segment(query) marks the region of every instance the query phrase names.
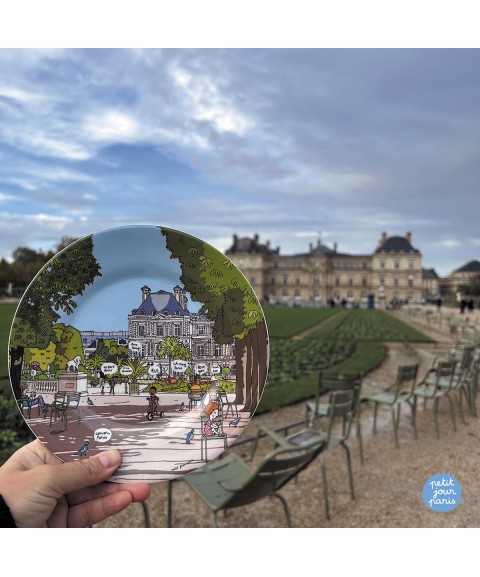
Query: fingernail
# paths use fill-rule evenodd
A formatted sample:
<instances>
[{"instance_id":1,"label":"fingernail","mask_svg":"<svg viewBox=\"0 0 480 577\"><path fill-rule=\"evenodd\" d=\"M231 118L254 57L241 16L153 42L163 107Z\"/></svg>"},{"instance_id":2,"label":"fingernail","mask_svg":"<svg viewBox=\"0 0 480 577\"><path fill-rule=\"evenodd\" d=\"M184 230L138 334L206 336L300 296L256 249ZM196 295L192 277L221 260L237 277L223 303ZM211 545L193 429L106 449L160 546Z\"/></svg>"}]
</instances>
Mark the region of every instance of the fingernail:
<instances>
[{"instance_id":1,"label":"fingernail","mask_svg":"<svg viewBox=\"0 0 480 577\"><path fill-rule=\"evenodd\" d=\"M112 450L108 450L101 453L98 457L104 468L110 468L119 465L121 461L121 455L119 451Z\"/></svg>"}]
</instances>

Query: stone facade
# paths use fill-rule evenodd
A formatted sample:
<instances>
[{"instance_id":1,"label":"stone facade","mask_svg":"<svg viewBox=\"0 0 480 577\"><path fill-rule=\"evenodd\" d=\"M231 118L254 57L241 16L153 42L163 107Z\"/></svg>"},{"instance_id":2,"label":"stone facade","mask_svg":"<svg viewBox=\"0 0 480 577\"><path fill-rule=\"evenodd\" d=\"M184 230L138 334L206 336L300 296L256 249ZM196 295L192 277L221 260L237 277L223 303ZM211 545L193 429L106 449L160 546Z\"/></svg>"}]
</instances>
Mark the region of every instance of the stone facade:
<instances>
[{"instance_id":1,"label":"stone facade","mask_svg":"<svg viewBox=\"0 0 480 577\"><path fill-rule=\"evenodd\" d=\"M185 294L185 290L178 286L174 288L172 293L161 290L153 294L148 286L142 288L142 301L139 307L133 310L128 317L128 339L129 343L133 341L141 343L141 351L138 355L149 363L155 362L161 364L167 374L169 359L159 359L156 355L158 349L167 336L174 337L181 343L187 347L192 354L192 358L188 361L194 373L196 364L206 364L206 374L213 374L212 365L234 369L235 363L235 356L234 343L220 345L215 342L212 335L213 322L204 315L190 312L187 307L188 303Z\"/></svg>"},{"instance_id":2,"label":"stone facade","mask_svg":"<svg viewBox=\"0 0 480 577\"><path fill-rule=\"evenodd\" d=\"M304 305L308 304L325 305L332 302L353 305L364 305L372 295L377 305L384 306L396 301L406 301L413 302L421 300L423 289L421 253L412 246L412 236L410 232L403 236L389 236L384 232L373 254L354 255L338 252L336 243L331 248L318 241L316 245L310 244L308 252L294 255L280 255L280 248L273 249L269 243L261 244L257 234L251 239L234 236L232 246L225 252L245 275L260 300L266 302Z\"/></svg>"}]
</instances>

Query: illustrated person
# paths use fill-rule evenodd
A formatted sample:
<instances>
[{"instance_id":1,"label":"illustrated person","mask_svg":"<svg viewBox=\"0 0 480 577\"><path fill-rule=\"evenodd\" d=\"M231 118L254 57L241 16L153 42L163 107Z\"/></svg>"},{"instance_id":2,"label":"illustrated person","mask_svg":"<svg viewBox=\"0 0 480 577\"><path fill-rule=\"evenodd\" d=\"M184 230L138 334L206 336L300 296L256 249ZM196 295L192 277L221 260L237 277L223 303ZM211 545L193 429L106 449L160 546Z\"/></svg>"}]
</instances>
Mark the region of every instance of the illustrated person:
<instances>
[{"instance_id":1,"label":"illustrated person","mask_svg":"<svg viewBox=\"0 0 480 577\"><path fill-rule=\"evenodd\" d=\"M153 413L154 414L158 414L159 402L159 398L156 394L157 390L155 386L151 386L149 390L149 394L150 396L148 400L149 402L149 412Z\"/></svg>"},{"instance_id":2,"label":"illustrated person","mask_svg":"<svg viewBox=\"0 0 480 577\"><path fill-rule=\"evenodd\" d=\"M112 395L112 394L115 395L115 379L113 378L111 378L109 382L110 388L109 394Z\"/></svg>"},{"instance_id":3,"label":"illustrated person","mask_svg":"<svg viewBox=\"0 0 480 577\"><path fill-rule=\"evenodd\" d=\"M219 412L217 403L210 403L205 407L204 413L209 417L208 421L204 424L204 432L203 430L205 436L218 436L220 433L220 424L217 422L215 420Z\"/></svg>"},{"instance_id":4,"label":"illustrated person","mask_svg":"<svg viewBox=\"0 0 480 577\"><path fill-rule=\"evenodd\" d=\"M117 450L104 450L95 456L67 463L63 463L46 448L41 441L35 440L15 452L0 468L0 527L42 528L88 527L122 511L132 503L146 500L150 493L150 485L143 483L130 483L120 484L106 481L119 467L122 460L121 453Z\"/></svg>"}]
</instances>

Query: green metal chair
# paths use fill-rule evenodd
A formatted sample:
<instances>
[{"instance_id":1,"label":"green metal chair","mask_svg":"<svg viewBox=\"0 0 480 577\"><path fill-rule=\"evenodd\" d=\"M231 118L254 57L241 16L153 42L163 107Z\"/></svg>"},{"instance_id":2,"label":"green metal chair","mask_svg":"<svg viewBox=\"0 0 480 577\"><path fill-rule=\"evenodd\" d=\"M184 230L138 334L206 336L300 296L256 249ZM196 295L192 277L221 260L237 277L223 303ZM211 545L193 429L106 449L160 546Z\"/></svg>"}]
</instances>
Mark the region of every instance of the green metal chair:
<instances>
[{"instance_id":1,"label":"green metal chair","mask_svg":"<svg viewBox=\"0 0 480 577\"><path fill-rule=\"evenodd\" d=\"M287 501L279 492L287 483L293 479L313 461L324 447L325 441L319 438L315 438L308 442L285 446L278 446L267 454L256 466L251 465L258 445L255 441L250 459L244 460L234 453L230 453L220 459L210 463L187 475L182 479L199 495L210 509L212 526L217 527L217 516L219 511L227 510L254 503L266 497L275 497L279 499L283 506L288 526L292 528L292 521ZM172 490L174 481L168 481L168 492L167 507L168 527L172 527ZM262 433L268 430L262 428Z\"/></svg>"},{"instance_id":2,"label":"green metal chair","mask_svg":"<svg viewBox=\"0 0 480 577\"><path fill-rule=\"evenodd\" d=\"M422 382L414 388L413 395L413 410L414 428L416 431L416 420L417 398L423 398L425 402L429 400L433 400L433 411L437 438L440 438L438 415L439 403L441 399L445 397L449 404L450 412L454 431L456 431L455 417L452 400L449 394L453 389L456 363L455 359L451 359L438 362L433 372L429 371Z\"/></svg>"},{"instance_id":3,"label":"green metal chair","mask_svg":"<svg viewBox=\"0 0 480 577\"><path fill-rule=\"evenodd\" d=\"M413 392L417 382L417 378L419 363L415 364L398 366L397 375L395 382L383 391L368 395L362 396L361 401L365 401L374 403L373 433L377 432L376 426L378 407L383 405L391 408L392 421L395 443L399 449L398 430L400 417L401 405L407 403L410 407L412 418L412 425L414 429L415 439L417 436L416 423L413 414L414 409L413 404Z\"/></svg>"},{"instance_id":4,"label":"green metal chair","mask_svg":"<svg viewBox=\"0 0 480 577\"><path fill-rule=\"evenodd\" d=\"M350 389L332 391L329 396L329 401L326 407L326 418L327 425L323 431L310 426L286 437L282 437L275 433L269 432L269 436L274 439L278 446L285 448L305 443L325 443L319 454L319 458L321 463L323 486L325 516L330 520L330 515L325 457L326 453L340 446L345 450L348 472L349 485L351 497L355 501L355 496L350 452L347 442L350 435L352 425L358 412L359 395L360 385L354 382Z\"/></svg>"},{"instance_id":5,"label":"green metal chair","mask_svg":"<svg viewBox=\"0 0 480 577\"><path fill-rule=\"evenodd\" d=\"M360 460L363 465L364 461L364 455L362 438L361 434L360 409L361 388L363 379L363 373L336 373L320 371L318 376L316 392L314 400L306 402L306 417L305 421L307 427L312 427L315 419L328 416L329 407L328 396L331 392L339 390L348 390L355 387L356 393L356 404L353 419L356 424L356 433L359 444Z\"/></svg>"}]
</instances>

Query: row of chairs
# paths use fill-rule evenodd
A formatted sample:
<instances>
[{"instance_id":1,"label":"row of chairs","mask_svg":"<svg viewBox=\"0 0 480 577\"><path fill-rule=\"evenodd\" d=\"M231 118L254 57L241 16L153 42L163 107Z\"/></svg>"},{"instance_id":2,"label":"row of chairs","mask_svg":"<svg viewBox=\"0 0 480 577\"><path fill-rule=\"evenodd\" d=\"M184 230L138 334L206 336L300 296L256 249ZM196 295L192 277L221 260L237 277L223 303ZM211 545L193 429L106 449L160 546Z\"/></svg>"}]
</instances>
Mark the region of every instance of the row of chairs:
<instances>
[{"instance_id":1,"label":"row of chairs","mask_svg":"<svg viewBox=\"0 0 480 577\"><path fill-rule=\"evenodd\" d=\"M478 376L480 361L480 347L461 343L446 354L438 355L423 378L419 379L419 364L399 365L395 381L380 392L362 396L363 374L320 373L315 398L306 404L304 427L294 434L283 436L266 428L261 428L256 435L249 458L243 459L233 452L187 475L182 479L204 500L212 512L212 525L217 526L217 512L253 503L268 495L276 497L282 502L288 526L292 524L287 501L279 492L286 484L296 477L318 457L321 467L325 515L328 520L330 516L326 461L325 457L328 451L341 447L345 453L351 499L355 499L355 494L350 451L347 442L351 434L352 426L356 426L361 464L364 460L361 426L361 407L373 404L373 431L377 432L377 414L381 407L390 408L395 444L399 448L399 433L400 413L402 405L409 406L414 436L418 438L416 419L418 400L423 400L424 408L432 401L436 435L440 436L438 417L440 402L444 397L448 401L454 431L456 428L454 404L464 422L463 399L470 413L476 416L475 403L478 387ZM273 442L273 447L264 458L256 462L260 439L265 437ZM172 490L174 482L170 481L168 485L168 526L172 527ZM323 421L323 428L317 425Z\"/></svg>"}]
</instances>

